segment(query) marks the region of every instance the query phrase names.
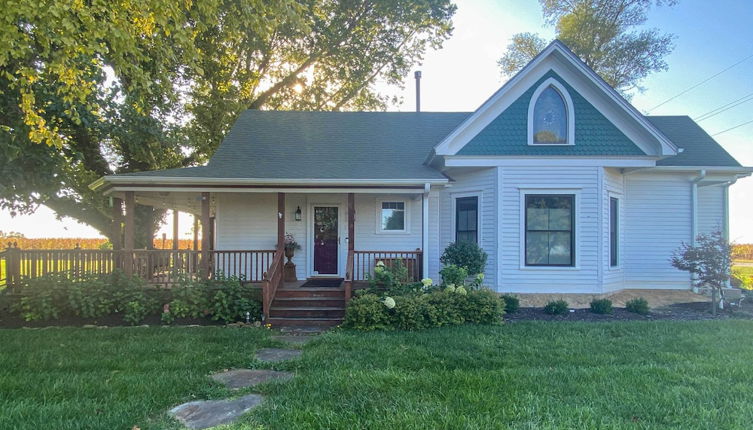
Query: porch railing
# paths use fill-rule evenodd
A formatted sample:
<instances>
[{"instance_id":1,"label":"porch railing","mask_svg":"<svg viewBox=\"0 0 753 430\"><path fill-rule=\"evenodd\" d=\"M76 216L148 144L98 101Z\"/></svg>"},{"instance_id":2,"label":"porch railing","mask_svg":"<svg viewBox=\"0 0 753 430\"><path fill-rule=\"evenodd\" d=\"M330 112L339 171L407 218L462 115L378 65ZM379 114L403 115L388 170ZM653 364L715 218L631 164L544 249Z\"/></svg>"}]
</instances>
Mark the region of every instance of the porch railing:
<instances>
[{"instance_id":1,"label":"porch railing","mask_svg":"<svg viewBox=\"0 0 753 430\"><path fill-rule=\"evenodd\" d=\"M278 288L283 281L283 257L284 251L281 249L275 252L274 257L268 271L264 273L262 285L262 289L263 297L262 304L265 321L269 321L271 306L276 294Z\"/></svg>"},{"instance_id":2,"label":"porch railing","mask_svg":"<svg viewBox=\"0 0 753 430\"><path fill-rule=\"evenodd\" d=\"M171 285L183 277L202 277L202 252L198 250L86 250L82 249L62 250L24 250L12 245L0 253L0 288L14 285L25 279L32 279L51 274L58 274L75 280L94 275L103 275L111 273L118 268L140 277L148 282L159 285ZM275 250L213 250L208 252L209 264L209 277L220 275L238 277L248 282L262 282L264 274L269 268L275 255Z\"/></svg>"},{"instance_id":3,"label":"porch railing","mask_svg":"<svg viewBox=\"0 0 753 430\"><path fill-rule=\"evenodd\" d=\"M416 282L423 278L422 256L423 254L421 250L409 251L361 251L357 250L353 252L352 281L363 281L367 280L369 276L373 276L376 265L381 261L387 268L394 268L401 264L407 269L407 276L409 281Z\"/></svg>"}]
</instances>

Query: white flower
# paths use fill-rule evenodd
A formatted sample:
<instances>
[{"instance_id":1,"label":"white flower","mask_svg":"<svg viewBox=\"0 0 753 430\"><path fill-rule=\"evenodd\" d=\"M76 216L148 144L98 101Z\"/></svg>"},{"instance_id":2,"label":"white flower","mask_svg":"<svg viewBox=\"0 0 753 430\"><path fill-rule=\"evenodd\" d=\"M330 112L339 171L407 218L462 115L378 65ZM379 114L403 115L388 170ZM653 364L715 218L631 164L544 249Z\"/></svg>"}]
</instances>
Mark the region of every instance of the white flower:
<instances>
[{"instance_id":1,"label":"white flower","mask_svg":"<svg viewBox=\"0 0 753 430\"><path fill-rule=\"evenodd\" d=\"M385 265L383 261L378 261L380 262L377 262L376 266L379 267L384 267Z\"/></svg>"},{"instance_id":2,"label":"white flower","mask_svg":"<svg viewBox=\"0 0 753 430\"><path fill-rule=\"evenodd\" d=\"M480 274L477 274L476 278L479 282L483 282L484 278L484 274L482 273L478 273Z\"/></svg>"},{"instance_id":3,"label":"white flower","mask_svg":"<svg viewBox=\"0 0 753 430\"><path fill-rule=\"evenodd\" d=\"M467 290L462 286L460 286L456 288L455 292L458 294L462 295L466 295L467 294Z\"/></svg>"},{"instance_id":4,"label":"white flower","mask_svg":"<svg viewBox=\"0 0 753 430\"><path fill-rule=\"evenodd\" d=\"M449 284L448 286L447 284L446 290L449 292L455 292L455 285L453 284Z\"/></svg>"},{"instance_id":5,"label":"white flower","mask_svg":"<svg viewBox=\"0 0 753 430\"><path fill-rule=\"evenodd\" d=\"M396 304L394 299L390 297L385 297L385 298L383 301L384 305L389 309L393 309L394 308Z\"/></svg>"},{"instance_id":6,"label":"white flower","mask_svg":"<svg viewBox=\"0 0 753 430\"><path fill-rule=\"evenodd\" d=\"M421 280L422 285L423 283L424 288L427 288L433 285L433 280L429 278L425 278Z\"/></svg>"}]
</instances>

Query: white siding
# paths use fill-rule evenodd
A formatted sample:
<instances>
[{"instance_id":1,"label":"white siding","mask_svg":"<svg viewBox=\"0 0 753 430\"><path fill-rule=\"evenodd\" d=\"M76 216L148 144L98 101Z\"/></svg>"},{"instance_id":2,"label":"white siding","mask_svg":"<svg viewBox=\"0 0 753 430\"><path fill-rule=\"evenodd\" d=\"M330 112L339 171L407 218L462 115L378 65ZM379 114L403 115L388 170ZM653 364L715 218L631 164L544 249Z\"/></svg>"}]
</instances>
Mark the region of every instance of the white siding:
<instances>
[{"instance_id":1,"label":"white siding","mask_svg":"<svg viewBox=\"0 0 753 430\"><path fill-rule=\"evenodd\" d=\"M717 230L723 230L724 216L724 187L717 185L712 186L698 187L698 233L710 233Z\"/></svg>"},{"instance_id":2,"label":"white siding","mask_svg":"<svg viewBox=\"0 0 753 430\"><path fill-rule=\"evenodd\" d=\"M624 225L624 209L625 205L624 186L624 177L617 169L604 169L604 181L602 201L602 246L603 288L604 292L622 289L624 281L623 261ZM619 200L618 207L618 266L611 267L610 252L610 200L613 196Z\"/></svg>"},{"instance_id":3,"label":"white siding","mask_svg":"<svg viewBox=\"0 0 753 430\"><path fill-rule=\"evenodd\" d=\"M422 247L422 203L420 194L408 195L355 194L356 219L355 228L356 235L355 244L356 250L385 251L413 251ZM275 249L277 236L277 222L276 218L277 198L275 193L217 193L216 249ZM286 198L286 232L291 233L302 246L293 259L299 279L306 279L311 273L312 267L309 255L313 240L311 236L312 222L310 211L312 205L335 205L339 207L339 229L340 233L339 266L343 276L347 255L347 194L303 194L287 193ZM409 231L405 233L377 233L377 202L381 200L405 201L408 214ZM302 208L302 221L295 221L294 214L298 207Z\"/></svg>"},{"instance_id":4,"label":"white siding","mask_svg":"<svg viewBox=\"0 0 753 430\"><path fill-rule=\"evenodd\" d=\"M635 173L625 176L626 200L624 207L624 221L623 266L626 280L624 288L666 288L685 289L690 287L689 275L673 268L669 261L674 250L678 248L683 241L688 242L691 238L691 185L689 176L678 174L664 174Z\"/></svg>"},{"instance_id":5,"label":"white siding","mask_svg":"<svg viewBox=\"0 0 753 430\"><path fill-rule=\"evenodd\" d=\"M439 201L439 245L437 255L441 255L447 245L455 241L454 204L454 199L460 196L473 195L479 195L479 227L480 245L488 255L487 265L485 272L485 285L493 287L497 285L497 215L497 168L488 168L469 172L456 171L449 174L454 180L451 187L440 192ZM437 274L436 282L441 281Z\"/></svg>"},{"instance_id":6,"label":"white siding","mask_svg":"<svg viewBox=\"0 0 753 430\"><path fill-rule=\"evenodd\" d=\"M599 188L600 168L590 167L571 167L511 168L505 167L502 172L502 213L500 225L503 246L501 252L501 281L498 285L498 291L525 293L597 293L602 291L598 282L599 240ZM539 267L524 267L522 257L522 241L524 241L523 204L521 190L532 193L543 193L556 190L568 190L576 194L576 218L575 223L576 233L576 267L571 268Z\"/></svg>"}]
</instances>

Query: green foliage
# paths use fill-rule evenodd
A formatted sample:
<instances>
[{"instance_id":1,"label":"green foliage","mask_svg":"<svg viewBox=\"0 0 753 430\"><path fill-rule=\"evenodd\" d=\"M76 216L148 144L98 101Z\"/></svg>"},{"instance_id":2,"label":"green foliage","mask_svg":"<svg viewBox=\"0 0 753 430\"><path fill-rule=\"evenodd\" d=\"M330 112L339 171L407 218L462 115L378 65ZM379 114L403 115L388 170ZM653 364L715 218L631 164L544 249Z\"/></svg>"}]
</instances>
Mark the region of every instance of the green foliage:
<instances>
[{"instance_id":1,"label":"green foliage","mask_svg":"<svg viewBox=\"0 0 753 430\"><path fill-rule=\"evenodd\" d=\"M673 35L662 33L655 29L647 29L642 26L647 21L647 12L653 5L676 4L676 0L540 0L546 22L555 29L555 38L563 42L591 68L616 90L629 97L632 91L641 90L640 82L653 72L667 70L667 64L664 59L672 50ZM545 48L547 42L535 33L519 33L514 35L504 55L498 62L504 75L510 76L518 71Z\"/></svg>"},{"instance_id":2,"label":"green foliage","mask_svg":"<svg viewBox=\"0 0 753 430\"><path fill-rule=\"evenodd\" d=\"M367 293L354 296L348 303L343 323L343 327L351 328L366 331L383 329L389 327L389 317L386 307L377 295Z\"/></svg>"},{"instance_id":3,"label":"green foliage","mask_svg":"<svg viewBox=\"0 0 753 430\"><path fill-rule=\"evenodd\" d=\"M418 330L434 327L471 323L478 324L495 324L500 322L504 311L504 301L495 293L487 289L482 289L461 293L454 289L433 290L419 294L412 294L401 296L390 296L395 302L394 308L390 309L385 305L385 301L375 294L362 294L351 300L348 304L343 327L366 331L383 329Z\"/></svg>"},{"instance_id":4,"label":"green foliage","mask_svg":"<svg viewBox=\"0 0 753 430\"><path fill-rule=\"evenodd\" d=\"M466 268L458 266L454 264L447 264L439 271L443 281L443 285L448 286L448 285L459 286L464 285L465 280L468 276L468 272Z\"/></svg>"},{"instance_id":5,"label":"green foliage","mask_svg":"<svg viewBox=\"0 0 753 430\"><path fill-rule=\"evenodd\" d=\"M551 315L563 315L567 313L569 308L567 302L563 300L557 300L553 301L550 301L543 309L544 312Z\"/></svg>"},{"instance_id":6,"label":"green foliage","mask_svg":"<svg viewBox=\"0 0 753 430\"><path fill-rule=\"evenodd\" d=\"M243 109L332 110L384 110L390 100L380 92L377 82L399 85L428 49L438 48L450 35L455 7L450 0L396 0L377 2L218 0L187 1L147 0L136 2L51 2L42 5L36 0L18 0L4 8L5 25L0 28L0 83L0 165L4 186L0 188L0 208L27 213L44 203L61 216L69 216L111 235L111 214L105 199L87 186L97 178L108 174L194 165L205 162ZM139 206L137 222L141 233L158 223L164 212ZM139 234L136 245L145 246L147 234Z\"/></svg>"},{"instance_id":7,"label":"green foliage","mask_svg":"<svg viewBox=\"0 0 753 430\"><path fill-rule=\"evenodd\" d=\"M733 282L736 281L736 286L745 290L753 290L753 267L741 266L733 266L732 269Z\"/></svg>"},{"instance_id":8,"label":"green foliage","mask_svg":"<svg viewBox=\"0 0 753 430\"><path fill-rule=\"evenodd\" d=\"M446 247L439 261L444 265L454 265L465 268L469 275L476 275L484 272L488 256L479 245L474 242L462 241L452 243Z\"/></svg>"},{"instance_id":9,"label":"green foliage","mask_svg":"<svg viewBox=\"0 0 753 430\"><path fill-rule=\"evenodd\" d=\"M590 308L591 312L598 314L611 314L613 311L613 305L611 300L607 299L595 299L590 302Z\"/></svg>"},{"instance_id":10,"label":"green foliage","mask_svg":"<svg viewBox=\"0 0 753 430\"><path fill-rule=\"evenodd\" d=\"M640 297L636 298L630 300L626 302L626 306L625 307L627 311L635 313L642 315L646 315L649 314L650 310L648 302L645 298Z\"/></svg>"},{"instance_id":11,"label":"green foliage","mask_svg":"<svg viewBox=\"0 0 753 430\"><path fill-rule=\"evenodd\" d=\"M262 312L260 300L258 298L258 292L254 290L252 286L243 284L237 277L220 277L211 283L212 292L209 299L208 308L210 310L212 319L227 322L231 322L244 320L248 311L251 320L258 320Z\"/></svg>"},{"instance_id":12,"label":"green foliage","mask_svg":"<svg viewBox=\"0 0 753 430\"><path fill-rule=\"evenodd\" d=\"M84 318L94 318L120 313L127 324L138 325L148 316L159 314L163 323L170 324L177 318L195 318L206 317L227 322L244 320L247 311L254 322L261 318L261 303L258 291L249 285L243 285L238 278L226 278L218 275L217 279L206 281L182 280L172 290L157 290L138 278L125 276L122 272L117 271L109 276L91 277L74 282L61 275L50 275L32 280L22 285L18 291L19 299L11 308L28 321L57 319L70 314Z\"/></svg>"},{"instance_id":13,"label":"green foliage","mask_svg":"<svg viewBox=\"0 0 753 430\"><path fill-rule=\"evenodd\" d=\"M373 276L367 275L368 282L371 290L375 292L380 292L390 294L399 293L404 286L410 282L408 271L402 260L397 260L391 264L387 265L380 261L376 265Z\"/></svg>"},{"instance_id":14,"label":"green foliage","mask_svg":"<svg viewBox=\"0 0 753 430\"><path fill-rule=\"evenodd\" d=\"M509 314L517 312L520 306L520 302L519 298L513 295L509 294L503 294L502 298L505 304L505 314Z\"/></svg>"}]
</instances>

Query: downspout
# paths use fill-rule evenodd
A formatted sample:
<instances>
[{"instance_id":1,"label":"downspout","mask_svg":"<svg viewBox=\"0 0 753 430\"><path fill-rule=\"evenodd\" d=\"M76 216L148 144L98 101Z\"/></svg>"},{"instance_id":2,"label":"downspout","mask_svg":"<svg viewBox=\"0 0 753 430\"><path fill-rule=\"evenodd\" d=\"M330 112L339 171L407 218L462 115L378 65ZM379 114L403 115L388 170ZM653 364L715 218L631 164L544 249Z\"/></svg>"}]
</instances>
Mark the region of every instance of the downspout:
<instances>
[{"instance_id":1,"label":"downspout","mask_svg":"<svg viewBox=\"0 0 753 430\"><path fill-rule=\"evenodd\" d=\"M692 180L691 187L691 210L692 214L691 223L691 242L692 246L696 246L696 238L698 234L698 183L703 180L706 176L706 170L699 170L699 175Z\"/></svg>"},{"instance_id":2,"label":"downspout","mask_svg":"<svg viewBox=\"0 0 753 430\"><path fill-rule=\"evenodd\" d=\"M723 217L722 236L729 244L730 240L729 217L730 213L729 206L729 187L737 182L737 179L729 181L723 185ZM727 288L732 288L731 279L727 279Z\"/></svg>"},{"instance_id":3,"label":"downspout","mask_svg":"<svg viewBox=\"0 0 753 430\"><path fill-rule=\"evenodd\" d=\"M430 184L426 183L424 187L424 191L422 195L422 275L421 273L422 278L428 278L428 268L429 260L428 256L429 246L429 222L428 218L429 210L429 200Z\"/></svg>"}]
</instances>

